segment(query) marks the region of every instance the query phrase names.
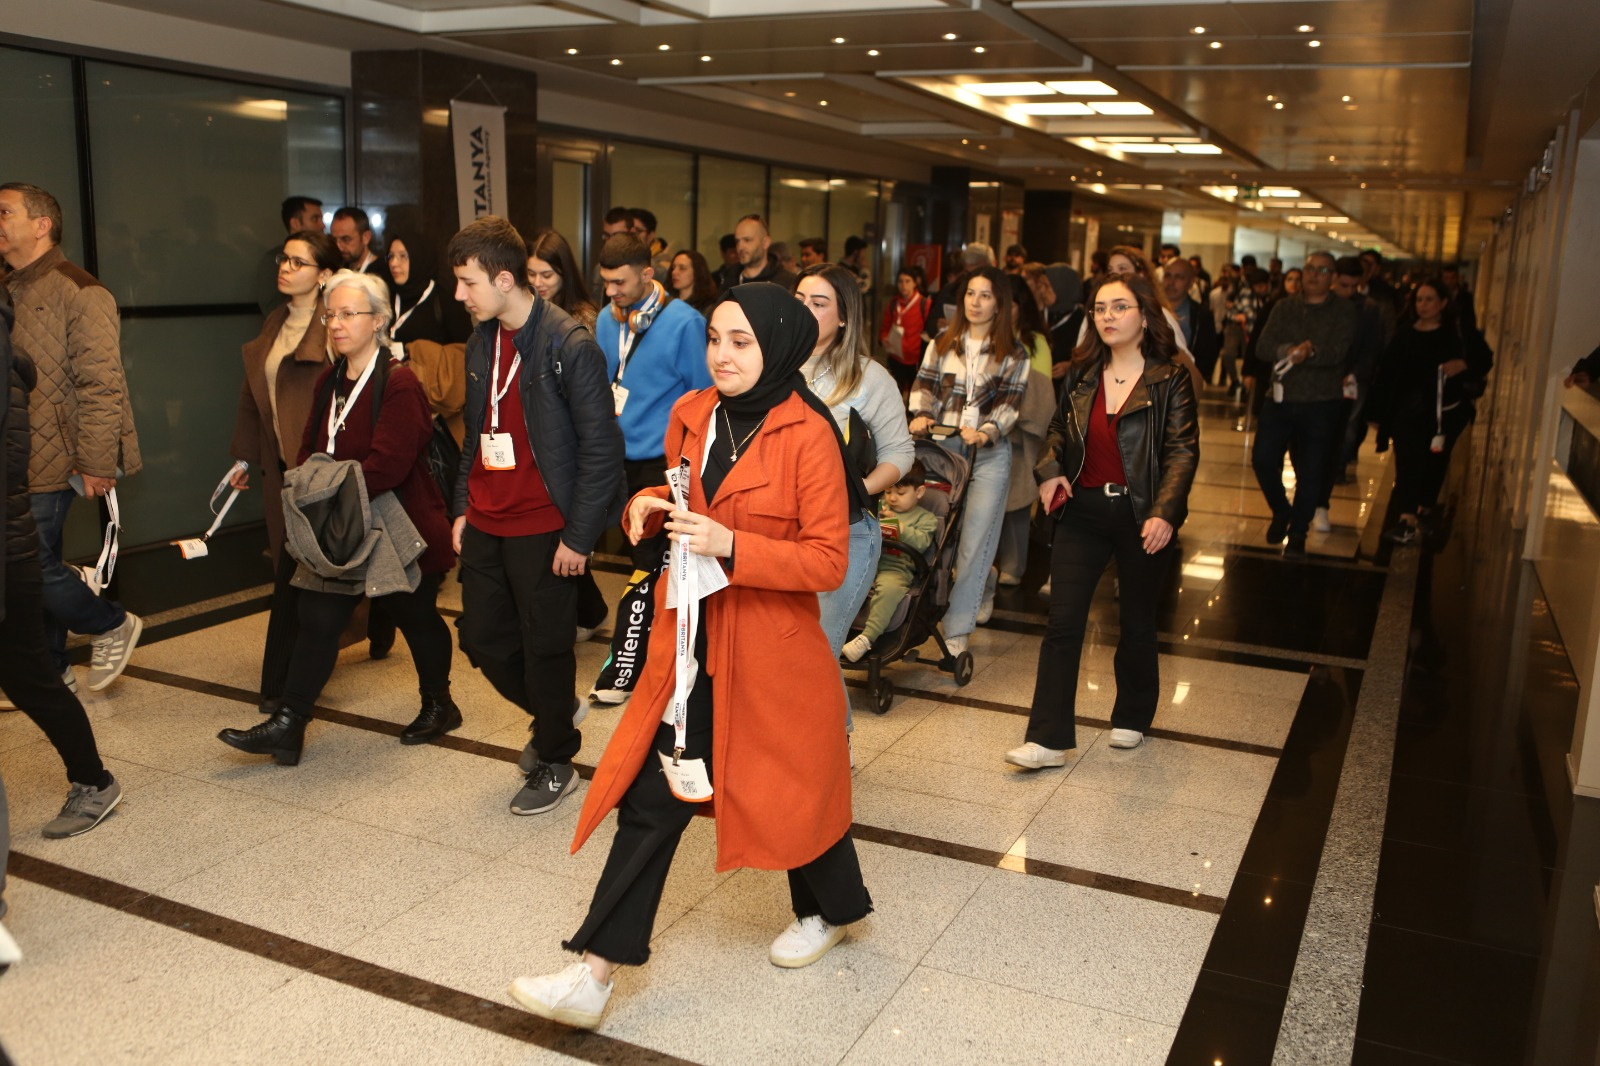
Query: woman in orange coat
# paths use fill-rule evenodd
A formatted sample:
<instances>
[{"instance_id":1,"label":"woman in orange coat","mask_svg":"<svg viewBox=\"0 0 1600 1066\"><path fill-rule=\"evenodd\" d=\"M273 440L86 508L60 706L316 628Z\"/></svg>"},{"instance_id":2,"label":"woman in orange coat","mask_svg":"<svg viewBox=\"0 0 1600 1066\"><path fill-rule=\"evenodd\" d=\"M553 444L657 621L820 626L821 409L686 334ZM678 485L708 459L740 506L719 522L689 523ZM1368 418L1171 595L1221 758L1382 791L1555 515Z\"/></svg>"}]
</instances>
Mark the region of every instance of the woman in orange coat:
<instances>
[{"instance_id":1,"label":"woman in orange coat","mask_svg":"<svg viewBox=\"0 0 1600 1066\"><path fill-rule=\"evenodd\" d=\"M626 531L635 542L665 526L675 544L720 562L728 584L699 601L692 685L678 715L678 610L667 609L667 588L659 586L647 658L638 686L589 787L574 843L575 852L614 807L619 825L587 918L565 947L584 957L556 974L515 979L509 994L540 1016L592 1029L611 995L611 969L646 962L654 918L676 845L693 814L707 810L717 818L718 870L740 867L787 870L796 919L773 943L768 956L776 966L800 967L820 959L871 907L851 837L851 782L836 661L820 625L817 593L837 588L846 573L849 500L842 445L832 417L797 372L817 341L815 318L784 288L763 282L730 289L713 309L708 330L708 362L715 387L687 395L674 406L665 441L669 465L688 469L687 511L674 509L667 487L646 489L629 503Z\"/></svg>"}]
</instances>

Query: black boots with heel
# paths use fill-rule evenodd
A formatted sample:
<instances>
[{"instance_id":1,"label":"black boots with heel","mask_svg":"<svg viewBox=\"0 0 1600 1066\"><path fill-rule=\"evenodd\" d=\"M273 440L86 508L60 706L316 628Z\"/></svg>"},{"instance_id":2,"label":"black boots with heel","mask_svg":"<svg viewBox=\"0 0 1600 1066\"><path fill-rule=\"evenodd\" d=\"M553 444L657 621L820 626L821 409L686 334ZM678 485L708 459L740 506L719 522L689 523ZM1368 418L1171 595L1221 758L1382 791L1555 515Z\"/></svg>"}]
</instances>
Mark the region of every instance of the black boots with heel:
<instances>
[{"instance_id":1,"label":"black boots with heel","mask_svg":"<svg viewBox=\"0 0 1600 1066\"><path fill-rule=\"evenodd\" d=\"M311 718L296 713L280 702L266 721L248 729L224 729L219 732L218 738L234 748L251 754L271 755L277 764L289 766L297 765L301 757L305 730Z\"/></svg>"},{"instance_id":2,"label":"black boots with heel","mask_svg":"<svg viewBox=\"0 0 1600 1066\"><path fill-rule=\"evenodd\" d=\"M463 721L460 710L451 698L449 690L435 693L421 691L421 708L417 716L401 733L401 743L409 745L425 743L443 735L459 727Z\"/></svg>"}]
</instances>

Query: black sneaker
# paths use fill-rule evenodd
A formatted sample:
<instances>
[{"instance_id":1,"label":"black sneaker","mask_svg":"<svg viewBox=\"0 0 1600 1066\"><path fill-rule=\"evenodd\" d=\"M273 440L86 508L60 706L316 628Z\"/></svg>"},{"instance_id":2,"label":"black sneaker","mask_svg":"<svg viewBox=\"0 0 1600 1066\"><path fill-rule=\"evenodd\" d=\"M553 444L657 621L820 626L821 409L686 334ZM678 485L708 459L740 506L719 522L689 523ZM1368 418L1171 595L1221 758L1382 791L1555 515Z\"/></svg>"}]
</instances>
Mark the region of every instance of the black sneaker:
<instances>
[{"instance_id":1,"label":"black sneaker","mask_svg":"<svg viewBox=\"0 0 1600 1066\"><path fill-rule=\"evenodd\" d=\"M578 778L575 768L570 764L554 764L539 762L528 776L524 786L513 799L510 805L511 812L516 815L534 815L547 812L555 808L565 796L576 789Z\"/></svg>"},{"instance_id":2,"label":"black sneaker","mask_svg":"<svg viewBox=\"0 0 1600 1066\"><path fill-rule=\"evenodd\" d=\"M1276 546L1283 543L1288 532L1290 519L1288 515L1274 515L1269 524L1266 535L1266 542L1270 545Z\"/></svg>"},{"instance_id":3,"label":"black sneaker","mask_svg":"<svg viewBox=\"0 0 1600 1066\"><path fill-rule=\"evenodd\" d=\"M1284 548L1284 557L1289 558L1303 558L1307 555L1305 534L1289 536Z\"/></svg>"}]
</instances>

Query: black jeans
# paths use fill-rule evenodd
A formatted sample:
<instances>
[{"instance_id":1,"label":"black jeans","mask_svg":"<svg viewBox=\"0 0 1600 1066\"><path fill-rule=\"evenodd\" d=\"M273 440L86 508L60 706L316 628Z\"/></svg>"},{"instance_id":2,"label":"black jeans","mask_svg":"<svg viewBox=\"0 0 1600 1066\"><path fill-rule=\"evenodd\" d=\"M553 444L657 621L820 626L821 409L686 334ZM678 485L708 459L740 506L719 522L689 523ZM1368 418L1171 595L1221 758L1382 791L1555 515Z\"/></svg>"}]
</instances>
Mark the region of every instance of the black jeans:
<instances>
[{"instance_id":1,"label":"black jeans","mask_svg":"<svg viewBox=\"0 0 1600 1066\"><path fill-rule=\"evenodd\" d=\"M625 460L624 468L628 499L646 488L666 485L666 461L663 456L644 460ZM652 537L643 538L637 545L631 545L630 556L635 570L647 573L654 571L660 563L668 544L667 534L663 531Z\"/></svg>"},{"instance_id":2,"label":"black jeans","mask_svg":"<svg viewBox=\"0 0 1600 1066\"><path fill-rule=\"evenodd\" d=\"M0 623L0 688L45 734L63 760L70 783L100 786L106 774L88 717L79 699L66 686L59 671L54 668L46 643L41 572L37 558L7 560L5 575L5 614Z\"/></svg>"},{"instance_id":3,"label":"black jeans","mask_svg":"<svg viewBox=\"0 0 1600 1066\"><path fill-rule=\"evenodd\" d=\"M286 549L280 548L270 606L267 630L264 644L259 695L266 701L281 698L284 693L299 634L299 590L290 583L298 565Z\"/></svg>"},{"instance_id":4,"label":"black jeans","mask_svg":"<svg viewBox=\"0 0 1600 1066\"><path fill-rule=\"evenodd\" d=\"M1025 739L1059 751L1075 747L1075 704L1083 640L1092 597L1111 557L1115 556L1120 587L1120 632L1114 662L1116 690L1112 727L1147 732L1155 715L1159 691L1159 664L1156 617L1162 582L1176 549L1171 545L1152 555L1144 552L1140 527L1127 496L1107 497L1101 489L1078 488L1055 525L1051 562L1051 597L1046 632L1040 645L1039 670Z\"/></svg>"},{"instance_id":5,"label":"black jeans","mask_svg":"<svg viewBox=\"0 0 1600 1066\"><path fill-rule=\"evenodd\" d=\"M552 573L552 564L562 531L518 537L501 537L481 531L468 523L464 529L460 559L463 611L457 623L462 649L502 696L534 717L534 738L539 760L549 763L569 763L581 748L582 735L572 724L576 674L575 638L578 599L594 583Z\"/></svg>"},{"instance_id":6,"label":"black jeans","mask_svg":"<svg viewBox=\"0 0 1600 1066\"><path fill-rule=\"evenodd\" d=\"M591 952L615 964L640 965L648 960L653 926L676 847L700 805L679 800L670 792L657 752L670 756L675 744L674 728L664 723L658 727L652 752L618 806L618 828L587 916L579 931L562 945L573 952ZM819 915L832 925L846 925L862 919L873 910L849 831L814 861L787 872L795 917ZM704 673L690 696L684 756L704 759L713 783L711 685Z\"/></svg>"},{"instance_id":7,"label":"black jeans","mask_svg":"<svg viewBox=\"0 0 1600 1066\"><path fill-rule=\"evenodd\" d=\"M1448 469L1451 454L1456 441L1472 420L1473 411L1464 403L1454 409L1443 412L1443 431L1446 439L1443 452L1435 454L1431 449L1432 439L1438 426L1432 422L1397 426L1393 433L1395 476L1393 499L1397 514L1409 514L1436 506Z\"/></svg>"},{"instance_id":8,"label":"black jeans","mask_svg":"<svg viewBox=\"0 0 1600 1066\"><path fill-rule=\"evenodd\" d=\"M1260 413L1252 455L1254 472L1264 495L1275 516L1288 516L1290 537L1301 538L1305 536L1320 500L1324 482L1330 475L1334 441L1342 438L1344 423L1344 399L1312 402L1265 403ZM1290 503L1283 482L1283 462L1286 455L1291 456L1297 480L1294 501Z\"/></svg>"},{"instance_id":9,"label":"black jeans","mask_svg":"<svg viewBox=\"0 0 1600 1066\"><path fill-rule=\"evenodd\" d=\"M334 670L339 652L339 639L362 597L298 588L298 632L281 699L294 712L310 717L317 699ZM448 693L452 648L449 630L439 613L436 601L442 574L424 574L416 591L377 597L404 636L412 655L421 693L440 694Z\"/></svg>"}]
</instances>

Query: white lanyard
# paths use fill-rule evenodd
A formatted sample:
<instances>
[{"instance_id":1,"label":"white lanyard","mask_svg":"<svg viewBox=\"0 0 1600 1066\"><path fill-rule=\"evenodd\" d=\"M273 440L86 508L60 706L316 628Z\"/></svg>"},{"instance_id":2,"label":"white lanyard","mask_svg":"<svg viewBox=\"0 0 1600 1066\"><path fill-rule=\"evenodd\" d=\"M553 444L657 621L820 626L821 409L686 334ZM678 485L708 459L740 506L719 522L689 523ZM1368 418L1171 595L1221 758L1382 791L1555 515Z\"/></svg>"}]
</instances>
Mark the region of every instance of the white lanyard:
<instances>
[{"instance_id":1,"label":"white lanyard","mask_svg":"<svg viewBox=\"0 0 1600 1066\"><path fill-rule=\"evenodd\" d=\"M491 383L491 416L490 429L491 435L499 431L499 404L509 391L516 377L521 361L520 353L516 352L508 370L504 384L496 388L495 383L499 378L501 343L501 327L496 323L495 345Z\"/></svg>"},{"instance_id":2,"label":"white lanyard","mask_svg":"<svg viewBox=\"0 0 1600 1066\"><path fill-rule=\"evenodd\" d=\"M327 454L331 456L335 454L336 439L354 405L370 378L378 362L378 353L375 353L358 379L344 403L340 406L336 393L331 397L328 415L328 429Z\"/></svg>"},{"instance_id":3,"label":"white lanyard","mask_svg":"<svg viewBox=\"0 0 1600 1066\"><path fill-rule=\"evenodd\" d=\"M103 547L94 570L92 586L97 593L109 583L113 575L119 551L120 529L120 516L116 488L112 487L105 495L110 521L105 530Z\"/></svg>"},{"instance_id":4,"label":"white lanyard","mask_svg":"<svg viewBox=\"0 0 1600 1066\"><path fill-rule=\"evenodd\" d=\"M232 489L219 511L217 501L224 489L230 488L230 482L234 475L248 469L248 463L239 459L225 474L212 493L208 506L216 518L200 539L207 540L218 530L241 491L237 487Z\"/></svg>"},{"instance_id":5,"label":"white lanyard","mask_svg":"<svg viewBox=\"0 0 1600 1066\"><path fill-rule=\"evenodd\" d=\"M632 348L636 345L639 336L630 329L628 318L625 318L619 328L619 364L614 380L614 384L621 384L627 363L630 357Z\"/></svg>"},{"instance_id":6,"label":"white lanyard","mask_svg":"<svg viewBox=\"0 0 1600 1066\"><path fill-rule=\"evenodd\" d=\"M676 674L672 708L675 737L674 765L678 762L686 745L687 703L698 673L698 664L694 658L700 611L698 568L691 564L690 554L683 541L672 541L670 548L670 564L677 584L676 643ZM688 511L689 459L683 458L677 467L667 471L668 479L677 509Z\"/></svg>"},{"instance_id":7,"label":"white lanyard","mask_svg":"<svg viewBox=\"0 0 1600 1066\"><path fill-rule=\"evenodd\" d=\"M1443 434L1442 417L1444 407L1443 400L1444 396L1446 377L1444 369L1442 365L1438 368L1437 375L1436 404L1436 434Z\"/></svg>"},{"instance_id":8,"label":"white lanyard","mask_svg":"<svg viewBox=\"0 0 1600 1066\"><path fill-rule=\"evenodd\" d=\"M402 326L420 305L426 301L431 294L435 285L435 281L430 281L415 304L401 315L401 297L397 294L394 298L395 319L390 329L391 336L397 333Z\"/></svg>"}]
</instances>

